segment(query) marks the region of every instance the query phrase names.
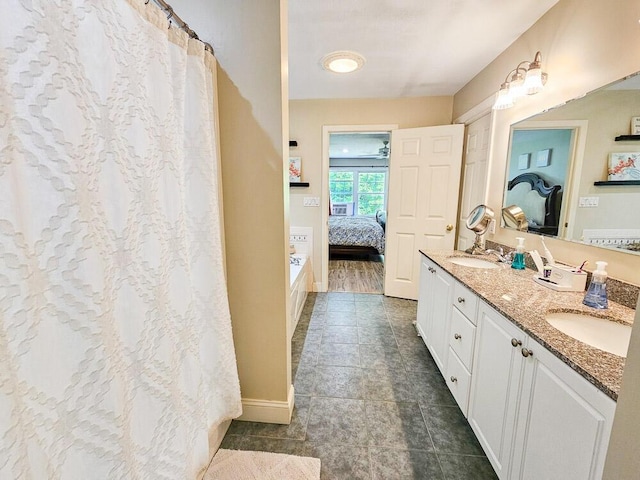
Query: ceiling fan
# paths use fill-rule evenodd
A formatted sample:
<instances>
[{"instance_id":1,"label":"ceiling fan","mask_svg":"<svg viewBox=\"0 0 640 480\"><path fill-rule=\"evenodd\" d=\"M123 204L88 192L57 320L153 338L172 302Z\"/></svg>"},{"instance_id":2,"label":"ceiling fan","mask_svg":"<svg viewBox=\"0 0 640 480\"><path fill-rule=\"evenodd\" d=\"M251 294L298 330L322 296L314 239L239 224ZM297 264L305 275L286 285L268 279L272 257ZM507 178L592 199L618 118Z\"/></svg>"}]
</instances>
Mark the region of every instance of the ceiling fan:
<instances>
[{"instance_id":1,"label":"ceiling fan","mask_svg":"<svg viewBox=\"0 0 640 480\"><path fill-rule=\"evenodd\" d=\"M386 140L388 141L383 141L383 147L379 148L378 155L379 158L387 158L389 157L390 149L388 145L390 141Z\"/></svg>"}]
</instances>

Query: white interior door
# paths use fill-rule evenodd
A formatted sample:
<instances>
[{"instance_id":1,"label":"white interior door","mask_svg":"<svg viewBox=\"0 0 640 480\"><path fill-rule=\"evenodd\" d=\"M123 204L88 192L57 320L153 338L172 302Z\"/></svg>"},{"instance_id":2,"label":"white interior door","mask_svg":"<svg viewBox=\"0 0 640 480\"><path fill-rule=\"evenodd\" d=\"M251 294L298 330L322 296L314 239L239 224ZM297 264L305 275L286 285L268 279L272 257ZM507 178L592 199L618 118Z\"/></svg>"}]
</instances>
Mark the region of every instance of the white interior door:
<instances>
[{"instance_id":1,"label":"white interior door","mask_svg":"<svg viewBox=\"0 0 640 480\"><path fill-rule=\"evenodd\" d=\"M389 178L388 214L385 255L385 295L416 300L418 292L420 257L419 249L433 250L453 249L458 202L464 125L463 124L395 130L392 132Z\"/></svg>"},{"instance_id":2,"label":"white interior door","mask_svg":"<svg viewBox=\"0 0 640 480\"><path fill-rule=\"evenodd\" d=\"M456 247L460 250L465 250L475 242L475 234L466 228L467 217L473 208L486 202L486 184L488 161L487 163L491 120L491 115L487 114L467 126L466 133L466 143L463 173L463 180L458 230L458 242Z\"/></svg>"}]
</instances>

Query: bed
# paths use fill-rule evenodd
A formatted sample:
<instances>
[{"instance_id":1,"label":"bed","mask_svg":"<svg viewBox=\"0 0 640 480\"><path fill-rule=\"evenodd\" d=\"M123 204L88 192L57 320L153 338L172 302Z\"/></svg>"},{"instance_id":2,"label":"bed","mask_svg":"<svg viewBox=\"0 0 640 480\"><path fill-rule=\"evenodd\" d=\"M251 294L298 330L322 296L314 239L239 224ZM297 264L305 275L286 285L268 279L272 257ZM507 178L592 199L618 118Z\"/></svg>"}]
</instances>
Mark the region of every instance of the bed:
<instances>
[{"instance_id":1,"label":"bed","mask_svg":"<svg viewBox=\"0 0 640 480\"><path fill-rule=\"evenodd\" d=\"M548 185L543 178L535 173L529 172L517 176L508 183L505 205L517 205L522 209L526 216L528 223L528 231L552 235L558 235L562 185Z\"/></svg>"},{"instance_id":2,"label":"bed","mask_svg":"<svg viewBox=\"0 0 640 480\"><path fill-rule=\"evenodd\" d=\"M363 216L341 216L331 215L329 218L329 246L330 254L363 254L384 255L385 245L385 232L381 223L382 216L373 217Z\"/></svg>"}]
</instances>

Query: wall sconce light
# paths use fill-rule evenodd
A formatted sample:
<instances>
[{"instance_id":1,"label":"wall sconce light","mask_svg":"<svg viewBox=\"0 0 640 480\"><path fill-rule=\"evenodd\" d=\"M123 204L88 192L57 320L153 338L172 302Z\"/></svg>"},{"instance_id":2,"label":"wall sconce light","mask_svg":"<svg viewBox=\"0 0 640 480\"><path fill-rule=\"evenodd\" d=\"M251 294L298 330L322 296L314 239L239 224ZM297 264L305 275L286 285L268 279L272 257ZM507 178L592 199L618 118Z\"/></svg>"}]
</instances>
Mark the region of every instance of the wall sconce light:
<instances>
[{"instance_id":1,"label":"wall sconce light","mask_svg":"<svg viewBox=\"0 0 640 480\"><path fill-rule=\"evenodd\" d=\"M508 73L497 94L493 109L499 110L512 107L517 98L526 95L532 95L541 91L546 83L547 78L547 74L542 72L541 63L541 52L538 51L535 56L533 62L524 61L519 63L517 67Z\"/></svg>"}]
</instances>

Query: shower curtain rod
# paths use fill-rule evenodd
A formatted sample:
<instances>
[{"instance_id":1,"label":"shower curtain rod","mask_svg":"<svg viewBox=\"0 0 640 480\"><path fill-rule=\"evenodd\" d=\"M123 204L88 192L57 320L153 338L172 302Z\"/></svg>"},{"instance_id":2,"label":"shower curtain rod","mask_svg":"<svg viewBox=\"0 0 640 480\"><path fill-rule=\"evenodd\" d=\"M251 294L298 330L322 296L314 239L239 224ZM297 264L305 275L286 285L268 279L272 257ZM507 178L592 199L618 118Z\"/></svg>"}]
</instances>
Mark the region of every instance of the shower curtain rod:
<instances>
[{"instance_id":1,"label":"shower curtain rod","mask_svg":"<svg viewBox=\"0 0 640 480\"><path fill-rule=\"evenodd\" d=\"M198 36L195 31L190 28L187 23L182 20L175 12L172 6L163 0L153 0L167 15L167 20L170 22L175 22L179 28L183 30L192 38L200 41L205 44L205 50L208 50L211 54L215 54L212 46L207 42L200 40ZM144 4L148 4L150 0L146 0Z\"/></svg>"}]
</instances>

